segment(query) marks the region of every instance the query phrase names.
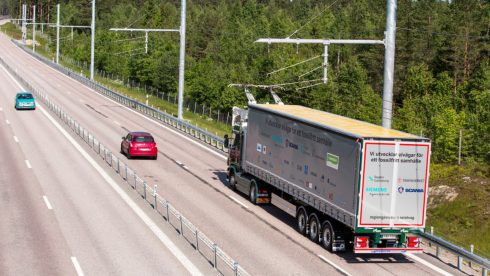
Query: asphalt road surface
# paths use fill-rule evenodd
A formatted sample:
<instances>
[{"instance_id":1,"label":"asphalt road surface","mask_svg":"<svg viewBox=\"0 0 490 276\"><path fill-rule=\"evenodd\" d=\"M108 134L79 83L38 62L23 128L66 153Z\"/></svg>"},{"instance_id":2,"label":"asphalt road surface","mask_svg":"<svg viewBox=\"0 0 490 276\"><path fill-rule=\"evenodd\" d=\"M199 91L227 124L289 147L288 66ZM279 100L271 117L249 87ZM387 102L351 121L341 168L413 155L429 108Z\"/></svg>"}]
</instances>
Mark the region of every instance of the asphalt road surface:
<instances>
[{"instance_id":1,"label":"asphalt road surface","mask_svg":"<svg viewBox=\"0 0 490 276\"><path fill-rule=\"evenodd\" d=\"M367 275L457 275L458 271L422 253L416 259L402 255L391 255L357 256L351 253L331 254L294 230L294 218L275 206L255 206L249 203L245 197L230 190L226 181L226 159L224 155L148 118L114 102L41 63L11 43L7 37L0 35L0 56L34 86L48 94L50 98L107 146L151 185L158 185L157 190L194 224L253 275L332 275L336 274ZM102 204L96 210L111 210L123 219L129 208L116 200L111 200L113 192L101 185L93 185L89 179L98 175L87 168L78 184L69 184L76 187L72 193L52 191L62 197L63 210L72 209L73 202L84 201ZM66 156L69 146L63 150L59 149L65 138L54 140L48 135L37 146L46 150L45 155L38 154L35 164L50 172L43 181L49 181L53 176L60 177L66 174L69 166L78 159L76 168L87 166L76 153ZM155 138L159 148L159 157L158 161L138 159L127 160L119 153L121 137L129 131L150 131ZM91 238L92 228L96 228L105 220L93 221L91 217L75 218L59 225L68 228L72 223L78 225L72 230L81 236L88 235L88 239L79 245L87 243L88 249L80 250L91 260L100 240ZM140 246L139 241L132 241L134 250L138 250L132 255L147 254L152 255L155 249L149 246ZM125 258L119 258L120 252L104 251L104 262L114 263ZM136 231L149 231L145 228L123 221L121 227L132 227L135 236L144 236ZM36 137L51 128L49 124L39 123L32 134ZM121 261L114 265L114 269L131 274L132 270ZM125 234L107 236L115 245L120 239L124 239ZM77 190L90 184L90 195ZM12 92L2 90L2 103ZM55 163L41 165L47 157ZM93 265L92 271L105 267ZM35 150L37 142L35 138L31 150ZM66 162L55 160L71 160ZM77 177L69 177L72 181Z\"/></svg>"}]
</instances>

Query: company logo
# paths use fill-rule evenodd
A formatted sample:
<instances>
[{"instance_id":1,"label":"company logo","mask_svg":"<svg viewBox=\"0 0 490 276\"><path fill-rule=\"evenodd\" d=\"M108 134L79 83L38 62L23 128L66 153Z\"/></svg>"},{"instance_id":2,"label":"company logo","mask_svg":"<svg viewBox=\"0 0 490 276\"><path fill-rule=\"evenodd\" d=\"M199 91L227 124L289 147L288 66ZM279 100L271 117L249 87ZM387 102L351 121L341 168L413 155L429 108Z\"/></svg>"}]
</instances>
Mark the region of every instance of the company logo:
<instances>
[{"instance_id":1,"label":"company logo","mask_svg":"<svg viewBox=\"0 0 490 276\"><path fill-rule=\"evenodd\" d=\"M307 175L309 171L309 166L308 165L304 165L304 174Z\"/></svg>"},{"instance_id":2,"label":"company logo","mask_svg":"<svg viewBox=\"0 0 490 276\"><path fill-rule=\"evenodd\" d=\"M385 193L388 192L386 187L366 187L365 191L368 192L381 192Z\"/></svg>"},{"instance_id":3,"label":"company logo","mask_svg":"<svg viewBox=\"0 0 490 276\"><path fill-rule=\"evenodd\" d=\"M282 136L276 135L272 135L271 138L274 143L281 145L284 143L283 138Z\"/></svg>"},{"instance_id":4,"label":"company logo","mask_svg":"<svg viewBox=\"0 0 490 276\"><path fill-rule=\"evenodd\" d=\"M257 152L262 152L262 145L259 143L257 143L256 148Z\"/></svg>"},{"instance_id":5,"label":"company logo","mask_svg":"<svg viewBox=\"0 0 490 276\"><path fill-rule=\"evenodd\" d=\"M424 189L422 188L405 188L400 186L399 188L398 186L398 191L400 194L405 192L406 193L423 193L424 191Z\"/></svg>"},{"instance_id":6,"label":"company logo","mask_svg":"<svg viewBox=\"0 0 490 276\"><path fill-rule=\"evenodd\" d=\"M285 143L286 148L289 147L294 149L297 150L299 149L299 146L298 145L291 142L287 139L286 138Z\"/></svg>"}]
</instances>

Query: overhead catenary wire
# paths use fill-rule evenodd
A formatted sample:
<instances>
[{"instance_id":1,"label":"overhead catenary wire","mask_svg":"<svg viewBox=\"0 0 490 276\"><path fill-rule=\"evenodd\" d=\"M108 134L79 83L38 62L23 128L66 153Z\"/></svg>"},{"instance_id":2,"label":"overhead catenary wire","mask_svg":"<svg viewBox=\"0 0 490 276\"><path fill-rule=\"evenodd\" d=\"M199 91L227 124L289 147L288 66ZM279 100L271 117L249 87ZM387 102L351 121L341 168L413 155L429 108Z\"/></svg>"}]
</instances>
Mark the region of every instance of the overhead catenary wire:
<instances>
[{"instance_id":1,"label":"overhead catenary wire","mask_svg":"<svg viewBox=\"0 0 490 276\"><path fill-rule=\"evenodd\" d=\"M121 54L133 52L141 50L145 50L145 49L143 46L142 48L131 49L131 50L118 52L116 53L111 54L113 55L121 55Z\"/></svg>"},{"instance_id":2,"label":"overhead catenary wire","mask_svg":"<svg viewBox=\"0 0 490 276\"><path fill-rule=\"evenodd\" d=\"M298 78L301 78L318 70L323 68L324 66L322 65L317 67L316 67L309 71L303 74L298 76Z\"/></svg>"},{"instance_id":3,"label":"overhead catenary wire","mask_svg":"<svg viewBox=\"0 0 490 276\"><path fill-rule=\"evenodd\" d=\"M313 57L309 59L299 62L289 66L284 67L274 71L270 72L266 74L268 76L272 74L274 74L281 71L286 70L288 69L302 64L313 60L318 58L322 57L322 55L318 55L318 56Z\"/></svg>"},{"instance_id":4,"label":"overhead catenary wire","mask_svg":"<svg viewBox=\"0 0 490 276\"><path fill-rule=\"evenodd\" d=\"M314 80L309 80L293 82L284 83L276 84L271 84L270 86L278 87L282 86L286 86L298 84L307 83L315 82L319 81L323 81L323 79L312 79Z\"/></svg>"},{"instance_id":5,"label":"overhead catenary wire","mask_svg":"<svg viewBox=\"0 0 490 276\"><path fill-rule=\"evenodd\" d=\"M314 20L323 14L326 10L330 8L340 0L336 0L328 6L315 16L311 18L304 24L297 29L291 34L288 36L286 37L289 38L290 38L297 33L306 26Z\"/></svg>"}]
</instances>

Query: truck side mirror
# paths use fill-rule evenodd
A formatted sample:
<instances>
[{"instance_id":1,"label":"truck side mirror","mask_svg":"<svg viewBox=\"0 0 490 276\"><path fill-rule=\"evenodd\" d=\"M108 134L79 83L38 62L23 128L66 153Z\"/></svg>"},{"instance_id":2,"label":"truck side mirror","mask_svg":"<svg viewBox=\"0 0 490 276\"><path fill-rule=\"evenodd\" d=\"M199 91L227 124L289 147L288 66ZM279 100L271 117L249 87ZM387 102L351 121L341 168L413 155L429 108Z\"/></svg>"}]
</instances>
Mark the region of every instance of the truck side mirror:
<instances>
[{"instance_id":1,"label":"truck side mirror","mask_svg":"<svg viewBox=\"0 0 490 276\"><path fill-rule=\"evenodd\" d=\"M224 137L224 146L225 148L229 148L229 138L227 134L225 134Z\"/></svg>"}]
</instances>

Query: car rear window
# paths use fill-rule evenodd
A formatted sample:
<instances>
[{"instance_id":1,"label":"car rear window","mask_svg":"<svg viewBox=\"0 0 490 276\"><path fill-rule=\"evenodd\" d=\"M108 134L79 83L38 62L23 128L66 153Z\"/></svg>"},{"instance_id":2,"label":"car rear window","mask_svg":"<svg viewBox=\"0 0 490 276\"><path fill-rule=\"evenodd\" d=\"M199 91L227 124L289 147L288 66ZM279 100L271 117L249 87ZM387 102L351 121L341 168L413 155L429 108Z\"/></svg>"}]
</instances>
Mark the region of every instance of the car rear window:
<instances>
[{"instance_id":1,"label":"car rear window","mask_svg":"<svg viewBox=\"0 0 490 276\"><path fill-rule=\"evenodd\" d=\"M33 96L30 94L21 94L16 98L21 99L33 99Z\"/></svg>"},{"instance_id":2,"label":"car rear window","mask_svg":"<svg viewBox=\"0 0 490 276\"><path fill-rule=\"evenodd\" d=\"M149 136L135 136L133 139L134 142L154 142L154 141L153 137Z\"/></svg>"}]
</instances>

